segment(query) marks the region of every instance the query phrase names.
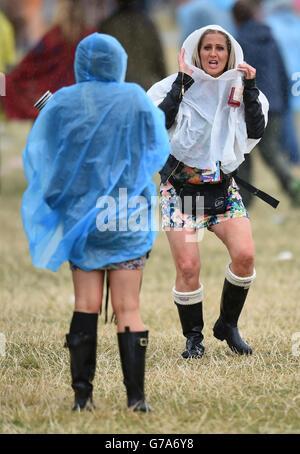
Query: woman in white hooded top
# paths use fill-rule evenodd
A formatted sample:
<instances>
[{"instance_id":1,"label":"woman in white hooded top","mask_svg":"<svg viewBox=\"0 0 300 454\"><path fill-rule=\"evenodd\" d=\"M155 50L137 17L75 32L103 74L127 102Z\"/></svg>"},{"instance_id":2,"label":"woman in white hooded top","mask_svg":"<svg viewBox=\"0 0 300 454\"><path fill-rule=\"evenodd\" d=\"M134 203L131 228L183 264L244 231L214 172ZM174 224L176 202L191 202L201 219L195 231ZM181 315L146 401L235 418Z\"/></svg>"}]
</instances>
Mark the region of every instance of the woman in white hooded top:
<instances>
[{"instance_id":1,"label":"woman in white hooded top","mask_svg":"<svg viewBox=\"0 0 300 454\"><path fill-rule=\"evenodd\" d=\"M202 357L204 353L202 304L204 294L203 285L200 281L200 256L198 244L198 234L205 228L214 233L226 245L231 261L227 266L220 307L220 315L213 328L214 336L221 340L225 340L232 351L239 354L252 354L252 349L241 337L237 325L249 288L255 278L254 257L254 247L250 222L232 174L244 160L244 155L252 150L261 138L267 123L268 101L255 85L256 69L244 62L242 49L233 37L220 27L213 25L194 31L186 40L178 57L179 73L170 76L154 85L147 93L151 98L165 113L171 148L170 157L161 172L161 196L163 228L166 232L176 268L176 281L173 290L174 300L178 310L183 333L186 338L186 349L182 354L183 358Z\"/></svg>"}]
</instances>

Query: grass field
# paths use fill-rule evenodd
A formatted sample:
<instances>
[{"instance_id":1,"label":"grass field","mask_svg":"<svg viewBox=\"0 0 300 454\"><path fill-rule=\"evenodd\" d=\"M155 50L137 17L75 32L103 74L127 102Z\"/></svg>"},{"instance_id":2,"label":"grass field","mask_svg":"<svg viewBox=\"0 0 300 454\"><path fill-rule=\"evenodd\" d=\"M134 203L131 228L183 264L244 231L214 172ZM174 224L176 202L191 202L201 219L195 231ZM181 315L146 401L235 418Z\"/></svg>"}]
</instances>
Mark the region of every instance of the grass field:
<instances>
[{"instance_id":1,"label":"grass field","mask_svg":"<svg viewBox=\"0 0 300 454\"><path fill-rule=\"evenodd\" d=\"M73 309L71 276L66 264L58 273L35 269L31 263L19 213L22 194L26 186L20 163L21 153L30 125L26 123L12 123L6 126L1 142L2 153L1 204L1 285L0 340L2 344L0 359L0 433L27 433L180 434L246 434L300 433L299 343L300 335L299 301L300 281L299 211L293 210L268 169L261 163L258 152L255 160L256 184L282 200L276 211L257 199L250 211L256 247L256 262L257 278L251 290L240 320L240 329L255 351L251 357L239 357L230 352L226 344L215 339L212 334L212 327L218 315L220 295L226 266L229 260L223 245L210 233L206 232L199 245L203 264L201 279L205 288L204 314L205 320L204 334L207 353L202 360L183 360L180 354L185 346L171 292L175 274L166 238L160 233L145 270L141 298L142 313L145 325L150 331L150 342L147 353L146 378L146 393L155 412L143 416L126 410L126 399L119 360L115 326L99 320L99 335L94 397L97 408L94 413L74 414L70 411L73 399L70 381L68 352L63 346Z\"/></svg>"}]
</instances>

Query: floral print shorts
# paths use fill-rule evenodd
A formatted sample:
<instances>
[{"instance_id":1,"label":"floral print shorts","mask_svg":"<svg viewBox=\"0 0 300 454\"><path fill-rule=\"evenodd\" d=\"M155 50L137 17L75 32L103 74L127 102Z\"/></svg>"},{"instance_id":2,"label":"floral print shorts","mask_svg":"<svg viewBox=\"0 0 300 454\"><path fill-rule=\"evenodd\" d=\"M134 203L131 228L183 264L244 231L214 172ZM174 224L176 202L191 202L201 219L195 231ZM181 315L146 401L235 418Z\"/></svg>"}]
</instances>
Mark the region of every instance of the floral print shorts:
<instances>
[{"instance_id":1,"label":"floral print shorts","mask_svg":"<svg viewBox=\"0 0 300 454\"><path fill-rule=\"evenodd\" d=\"M146 261L149 255L149 253L145 255L138 258L118 263L115 263L109 264L101 268L98 269L100 270L140 270L144 268L146 264ZM71 271L74 271L79 268L70 261L69 262Z\"/></svg>"},{"instance_id":2,"label":"floral print shorts","mask_svg":"<svg viewBox=\"0 0 300 454\"><path fill-rule=\"evenodd\" d=\"M160 185L161 204L162 222L162 230L168 230L171 228L180 229L184 227L195 230L206 228L210 229L213 226L228 219L248 217L247 211L243 204L239 189L234 179L228 189L228 195L226 203L226 213L215 215L200 215L196 217L195 216L183 214L180 209L180 202L173 186L168 181Z\"/></svg>"}]
</instances>

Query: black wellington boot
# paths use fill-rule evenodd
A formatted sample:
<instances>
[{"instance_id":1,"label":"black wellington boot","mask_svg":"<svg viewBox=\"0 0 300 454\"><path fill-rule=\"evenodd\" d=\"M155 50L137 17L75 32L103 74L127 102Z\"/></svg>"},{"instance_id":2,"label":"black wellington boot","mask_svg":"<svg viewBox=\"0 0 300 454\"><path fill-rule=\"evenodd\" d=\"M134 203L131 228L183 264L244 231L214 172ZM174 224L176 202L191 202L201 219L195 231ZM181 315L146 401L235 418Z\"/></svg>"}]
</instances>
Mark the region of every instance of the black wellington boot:
<instances>
[{"instance_id":1,"label":"black wellington boot","mask_svg":"<svg viewBox=\"0 0 300 454\"><path fill-rule=\"evenodd\" d=\"M119 351L124 380L124 384L127 392L127 406L135 411L139 411L146 412L154 410L147 402L145 398L144 389L145 360L146 352L146 348L148 344L148 331L136 332L131 332L127 326L124 332L117 334L118 338Z\"/></svg>"},{"instance_id":2,"label":"black wellington boot","mask_svg":"<svg viewBox=\"0 0 300 454\"><path fill-rule=\"evenodd\" d=\"M203 319L203 315L202 302L186 305L175 303L178 309L179 316L182 328L183 334L186 338L186 348L182 355L183 358L200 358L204 355L205 347L203 342L203 336L202 331L204 324Z\"/></svg>"},{"instance_id":3,"label":"black wellington boot","mask_svg":"<svg viewBox=\"0 0 300 454\"><path fill-rule=\"evenodd\" d=\"M242 354L251 355L252 351L251 347L243 340L239 332L237 325L238 320L246 299L249 289L240 286L234 285L225 279L221 298L220 315L214 326L213 331L215 337L221 341L225 340L230 348L233 352L242 355Z\"/></svg>"},{"instance_id":4,"label":"black wellington boot","mask_svg":"<svg viewBox=\"0 0 300 454\"><path fill-rule=\"evenodd\" d=\"M74 405L72 409L73 411L83 409L90 410L95 408L92 399L92 392L93 388L92 381L95 375L96 361L97 337L87 333L79 332L81 333L67 334L66 337L66 347L68 347L70 352L70 361L72 381L72 387L75 393L75 398Z\"/></svg>"}]
</instances>

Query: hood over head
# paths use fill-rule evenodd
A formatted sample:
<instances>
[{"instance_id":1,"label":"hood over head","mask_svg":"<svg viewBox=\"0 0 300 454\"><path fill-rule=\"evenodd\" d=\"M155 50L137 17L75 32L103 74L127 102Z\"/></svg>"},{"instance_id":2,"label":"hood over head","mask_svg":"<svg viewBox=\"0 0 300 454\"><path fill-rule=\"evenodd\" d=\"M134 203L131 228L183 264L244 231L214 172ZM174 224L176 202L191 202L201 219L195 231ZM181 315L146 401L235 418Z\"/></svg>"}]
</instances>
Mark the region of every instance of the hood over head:
<instances>
[{"instance_id":1,"label":"hood over head","mask_svg":"<svg viewBox=\"0 0 300 454\"><path fill-rule=\"evenodd\" d=\"M127 66L127 54L122 46L117 39L109 35L96 33L93 33L82 40L78 45L76 50L74 66L76 82L94 81L92 80L107 82L124 82Z\"/></svg>"},{"instance_id":2,"label":"hood over head","mask_svg":"<svg viewBox=\"0 0 300 454\"><path fill-rule=\"evenodd\" d=\"M211 29L225 33L229 38L231 42L232 55L234 62L233 69L236 71L237 66L243 62L244 58L242 49L238 42L233 38L233 36L220 26L215 24L213 25L209 25L196 30L187 37L182 46L185 50L185 60L188 65L194 72L192 77L194 78L198 76L202 79L204 78L212 80L214 79L216 80L221 78L228 79L226 74L231 70L227 71L217 78L214 78L208 74L207 74L201 69L193 65L193 54L195 49L198 45L200 39L204 32Z\"/></svg>"}]
</instances>

